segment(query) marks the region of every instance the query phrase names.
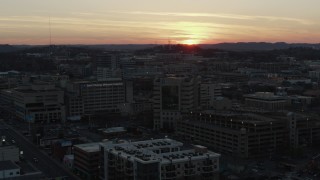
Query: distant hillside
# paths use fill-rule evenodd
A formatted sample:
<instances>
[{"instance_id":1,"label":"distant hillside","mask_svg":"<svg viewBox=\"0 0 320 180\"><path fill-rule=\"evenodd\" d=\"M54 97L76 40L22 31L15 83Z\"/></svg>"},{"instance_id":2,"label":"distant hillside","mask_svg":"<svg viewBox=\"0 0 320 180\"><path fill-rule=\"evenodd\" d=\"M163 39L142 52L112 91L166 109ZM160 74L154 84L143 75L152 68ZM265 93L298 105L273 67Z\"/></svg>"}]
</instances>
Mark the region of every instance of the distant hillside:
<instances>
[{"instance_id":1,"label":"distant hillside","mask_svg":"<svg viewBox=\"0 0 320 180\"><path fill-rule=\"evenodd\" d=\"M320 44L296 43L292 44L281 42L276 43L258 42L240 42L236 43L230 43L208 44L201 44L197 46L206 49L218 49L230 51L249 51L256 50L261 51L276 50L293 48L298 47L303 47L312 48L320 50ZM62 45L60 46L73 47L88 48L106 50L133 50L131 51L153 48L161 45L149 44L99 44L95 45L75 44L71 44L69 45ZM7 44L1 45L0 43L0 52L12 52L23 49L34 47L45 47L45 45L5 45ZM59 46L58 44L53 46Z\"/></svg>"},{"instance_id":2,"label":"distant hillside","mask_svg":"<svg viewBox=\"0 0 320 180\"><path fill-rule=\"evenodd\" d=\"M258 42L239 42L237 43L230 43L208 44L200 44L199 47L206 49L217 49L235 51L244 51L259 50L266 51L264 50L269 50L286 49L296 47L306 47L311 48L320 49L320 44L314 44L300 43L292 44L281 42L276 43ZM97 48L107 50L138 50L152 48L157 46L159 45L149 44L127 44L115 45L111 45L105 44L107 45L72 45L75 46L88 47L93 48Z\"/></svg>"},{"instance_id":3,"label":"distant hillside","mask_svg":"<svg viewBox=\"0 0 320 180\"><path fill-rule=\"evenodd\" d=\"M6 45L0 45L0 53L7 52L12 52L17 50L18 49L13 46L5 44Z\"/></svg>"},{"instance_id":4,"label":"distant hillside","mask_svg":"<svg viewBox=\"0 0 320 180\"><path fill-rule=\"evenodd\" d=\"M259 42L241 42L237 43L229 43L209 44L203 44L199 46L205 49L218 49L234 51L241 51L260 50L267 50L286 49L296 47L306 47L311 48L320 49L320 44L314 44L300 43L290 44L282 42L275 43Z\"/></svg>"},{"instance_id":5,"label":"distant hillside","mask_svg":"<svg viewBox=\"0 0 320 180\"><path fill-rule=\"evenodd\" d=\"M25 45L14 45L4 44L0 44L0 53L14 52L20 50L32 47L33 46Z\"/></svg>"},{"instance_id":6,"label":"distant hillside","mask_svg":"<svg viewBox=\"0 0 320 180\"><path fill-rule=\"evenodd\" d=\"M138 50L150 48L151 48L159 45L147 44L103 44L101 45L71 45L69 46L80 47L91 48L107 50Z\"/></svg>"}]
</instances>

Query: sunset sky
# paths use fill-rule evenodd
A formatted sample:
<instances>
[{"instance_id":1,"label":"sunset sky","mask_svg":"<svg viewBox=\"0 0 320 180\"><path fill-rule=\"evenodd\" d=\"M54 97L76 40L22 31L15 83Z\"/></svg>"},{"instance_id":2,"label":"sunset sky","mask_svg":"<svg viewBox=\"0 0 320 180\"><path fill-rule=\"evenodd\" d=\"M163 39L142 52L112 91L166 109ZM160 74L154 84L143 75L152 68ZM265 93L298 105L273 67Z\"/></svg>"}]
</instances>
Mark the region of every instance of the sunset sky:
<instances>
[{"instance_id":1,"label":"sunset sky","mask_svg":"<svg viewBox=\"0 0 320 180\"><path fill-rule=\"evenodd\" d=\"M50 44L50 27L49 22L51 22L51 28L52 44L136 44L155 43L159 44L168 42L189 44L200 43L204 44L226 42L247 42L251 41L284 42L297 42L320 43L320 0L0 0L0 44Z\"/></svg>"}]
</instances>

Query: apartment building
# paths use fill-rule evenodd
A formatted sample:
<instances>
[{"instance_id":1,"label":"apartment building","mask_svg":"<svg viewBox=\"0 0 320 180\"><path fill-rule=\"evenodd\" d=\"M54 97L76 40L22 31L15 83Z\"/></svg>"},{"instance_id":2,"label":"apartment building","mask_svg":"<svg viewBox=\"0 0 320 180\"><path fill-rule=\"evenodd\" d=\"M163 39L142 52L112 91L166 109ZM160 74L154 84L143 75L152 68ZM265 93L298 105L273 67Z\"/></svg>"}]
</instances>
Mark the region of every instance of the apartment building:
<instances>
[{"instance_id":1,"label":"apartment building","mask_svg":"<svg viewBox=\"0 0 320 180\"><path fill-rule=\"evenodd\" d=\"M167 130L176 128L177 121L181 119L183 113L189 111L198 107L199 92L198 91L199 81L199 77L179 76L168 76L163 78L157 78L154 80L153 97L154 122L154 129L165 129Z\"/></svg>"},{"instance_id":2,"label":"apartment building","mask_svg":"<svg viewBox=\"0 0 320 180\"><path fill-rule=\"evenodd\" d=\"M119 144L101 144L101 150L104 158L101 165L103 171L101 174L101 179L111 180L116 179L136 179L143 180L156 179L160 180L177 179L209 179L214 180L219 179L219 159L220 155L207 150L207 148L202 146L196 146L192 149L184 150L182 149L183 143L167 138L165 139L159 139L143 141L123 143Z\"/></svg>"}]
</instances>

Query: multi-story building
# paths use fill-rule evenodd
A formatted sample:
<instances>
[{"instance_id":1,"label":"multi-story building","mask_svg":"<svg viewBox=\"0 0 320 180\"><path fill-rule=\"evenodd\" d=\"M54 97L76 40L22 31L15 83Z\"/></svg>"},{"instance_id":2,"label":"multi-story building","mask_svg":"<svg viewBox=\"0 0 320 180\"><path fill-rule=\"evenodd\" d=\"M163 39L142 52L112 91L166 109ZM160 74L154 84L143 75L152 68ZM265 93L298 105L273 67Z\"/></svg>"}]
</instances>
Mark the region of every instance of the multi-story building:
<instances>
[{"instance_id":1,"label":"multi-story building","mask_svg":"<svg viewBox=\"0 0 320 180\"><path fill-rule=\"evenodd\" d=\"M320 144L320 125L317 121L318 117L301 115L294 113L276 115L272 114L268 115L259 115L250 113L246 114L227 112L210 111L191 112L186 118L186 120L178 122L177 134L189 140L206 145L216 151L229 155L244 158L268 157L278 150L283 150L284 147L290 147L294 148L308 145L308 146Z\"/></svg>"},{"instance_id":2,"label":"multi-story building","mask_svg":"<svg viewBox=\"0 0 320 180\"><path fill-rule=\"evenodd\" d=\"M179 63L181 64L176 64L166 65L164 66L164 70L165 74L194 74L198 72L198 67L196 65L187 63Z\"/></svg>"},{"instance_id":3,"label":"multi-story building","mask_svg":"<svg viewBox=\"0 0 320 180\"><path fill-rule=\"evenodd\" d=\"M1 78L1 71L0 74L0 90L5 89L11 89L16 87L20 85L21 83L21 75L19 76L14 76L10 77L12 76L6 77L8 76L2 76Z\"/></svg>"},{"instance_id":4,"label":"multi-story building","mask_svg":"<svg viewBox=\"0 0 320 180\"><path fill-rule=\"evenodd\" d=\"M97 80L100 81L104 81L109 78L121 77L120 62L120 57L118 54L112 53L106 53L99 55L97 58L96 64L97 66Z\"/></svg>"},{"instance_id":5,"label":"multi-story building","mask_svg":"<svg viewBox=\"0 0 320 180\"><path fill-rule=\"evenodd\" d=\"M292 113L288 113L287 118L288 116L288 120L289 138L290 146L296 148L300 146L320 145L320 125L317 117L307 116L302 114Z\"/></svg>"},{"instance_id":6,"label":"multi-story building","mask_svg":"<svg viewBox=\"0 0 320 180\"><path fill-rule=\"evenodd\" d=\"M34 84L27 86L23 86L13 89L6 90L2 90L1 95L2 93L2 98L6 104L13 106L14 107L9 107L14 114L19 118L33 123L38 122L59 122L57 121L64 122L65 120L65 115L64 94L63 90L57 88L52 84L40 83L38 84Z\"/></svg>"},{"instance_id":7,"label":"multi-story building","mask_svg":"<svg viewBox=\"0 0 320 180\"><path fill-rule=\"evenodd\" d=\"M83 99L79 94L74 92L75 91L67 91L66 94L66 102L67 106L66 110L67 118L68 120L72 120L77 121L75 120L80 120L81 118L84 114Z\"/></svg>"},{"instance_id":8,"label":"multi-story building","mask_svg":"<svg viewBox=\"0 0 320 180\"><path fill-rule=\"evenodd\" d=\"M99 153L100 155L99 147L100 147L99 143L87 143L89 144L84 144L74 145L74 150L73 148L74 154L74 169L75 173L84 179L98 179L99 173Z\"/></svg>"},{"instance_id":9,"label":"multi-story building","mask_svg":"<svg viewBox=\"0 0 320 180\"><path fill-rule=\"evenodd\" d=\"M278 119L252 114L242 114L227 112L205 111L200 112L191 112L185 121L178 121L177 133L185 138L205 145L213 149L218 152L244 158L251 158L267 156L278 148L283 146L286 138L286 119Z\"/></svg>"},{"instance_id":10,"label":"multi-story building","mask_svg":"<svg viewBox=\"0 0 320 180\"><path fill-rule=\"evenodd\" d=\"M156 57L156 60L170 63L174 63L176 61L180 61L184 58L185 54L179 53L157 53L155 59Z\"/></svg>"},{"instance_id":11,"label":"multi-story building","mask_svg":"<svg viewBox=\"0 0 320 180\"><path fill-rule=\"evenodd\" d=\"M268 92L256 92L258 93L244 95L245 101L245 105L249 106L250 107L254 107L270 111L279 111L284 110L288 103L287 97L274 95L274 93Z\"/></svg>"},{"instance_id":12,"label":"multi-story building","mask_svg":"<svg viewBox=\"0 0 320 180\"><path fill-rule=\"evenodd\" d=\"M222 96L222 93L221 86L217 85L218 84L206 83L201 83L200 86L200 105L202 109L208 109L210 108L210 104L212 104L212 100L213 102L215 98L218 97Z\"/></svg>"},{"instance_id":13,"label":"multi-story building","mask_svg":"<svg viewBox=\"0 0 320 180\"><path fill-rule=\"evenodd\" d=\"M235 70L239 67L241 67L238 62L233 62L217 61L209 61L209 63L207 65L207 71L205 71L209 74L212 74L216 72L231 72Z\"/></svg>"},{"instance_id":14,"label":"multi-story building","mask_svg":"<svg viewBox=\"0 0 320 180\"><path fill-rule=\"evenodd\" d=\"M119 112L119 105L125 103L126 96L125 89L125 83L120 79L110 79L107 81L98 81L100 82L84 81L72 82L68 84L67 89L67 95L68 113L68 117L81 116L85 114L89 114L109 112Z\"/></svg>"},{"instance_id":15,"label":"multi-story building","mask_svg":"<svg viewBox=\"0 0 320 180\"><path fill-rule=\"evenodd\" d=\"M146 77L150 77L161 76L163 74L162 69L162 68L155 66L136 66L138 67L124 68L123 71L123 78L126 79L130 79Z\"/></svg>"},{"instance_id":16,"label":"multi-story building","mask_svg":"<svg viewBox=\"0 0 320 180\"><path fill-rule=\"evenodd\" d=\"M167 139L159 139L144 141L133 142L117 144L101 144L101 151L104 157L101 161L101 179L111 180L116 179L134 179L145 180L153 179L157 180L178 179L219 179L219 159L220 155L207 150L207 148L202 146L196 146L192 149L186 150L182 150L183 144L174 140L165 138Z\"/></svg>"},{"instance_id":17,"label":"multi-story building","mask_svg":"<svg viewBox=\"0 0 320 180\"><path fill-rule=\"evenodd\" d=\"M59 64L58 69L61 73L71 75L69 76L80 78L84 78L92 75L93 67L92 63L88 62L78 61L68 61Z\"/></svg>"},{"instance_id":18,"label":"multi-story building","mask_svg":"<svg viewBox=\"0 0 320 180\"><path fill-rule=\"evenodd\" d=\"M154 129L175 129L177 121L181 119L183 113L188 112L193 109L198 107L198 101L199 95L198 91L199 79L198 77L176 76L170 76L163 78L156 78L154 81L154 96L153 98L154 102L153 106L154 114Z\"/></svg>"},{"instance_id":19,"label":"multi-story building","mask_svg":"<svg viewBox=\"0 0 320 180\"><path fill-rule=\"evenodd\" d=\"M316 81L320 80L320 70L315 70L317 71L309 71L309 76L312 80L316 80Z\"/></svg>"},{"instance_id":20,"label":"multi-story building","mask_svg":"<svg viewBox=\"0 0 320 180\"><path fill-rule=\"evenodd\" d=\"M229 72L217 72L213 71L211 72L215 77L214 79L219 82L225 82L242 83L247 83L249 79L247 75L243 75L239 73Z\"/></svg>"},{"instance_id":21,"label":"multi-story building","mask_svg":"<svg viewBox=\"0 0 320 180\"><path fill-rule=\"evenodd\" d=\"M0 72L0 78L8 78L19 77L20 76L20 72L16 71L11 70L13 71Z\"/></svg>"}]
</instances>

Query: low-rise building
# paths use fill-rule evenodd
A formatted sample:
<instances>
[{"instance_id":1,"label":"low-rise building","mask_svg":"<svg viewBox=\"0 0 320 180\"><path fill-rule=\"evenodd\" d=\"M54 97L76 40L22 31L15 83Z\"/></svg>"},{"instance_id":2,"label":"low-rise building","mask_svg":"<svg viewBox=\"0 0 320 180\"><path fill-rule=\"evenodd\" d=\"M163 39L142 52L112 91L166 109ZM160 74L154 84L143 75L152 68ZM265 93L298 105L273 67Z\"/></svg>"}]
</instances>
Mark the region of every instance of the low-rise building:
<instances>
[{"instance_id":1,"label":"low-rise building","mask_svg":"<svg viewBox=\"0 0 320 180\"><path fill-rule=\"evenodd\" d=\"M0 179L10 179L15 177L19 177L20 175L20 170L21 168L13 162L8 160L4 161L0 161Z\"/></svg>"},{"instance_id":2,"label":"low-rise building","mask_svg":"<svg viewBox=\"0 0 320 180\"><path fill-rule=\"evenodd\" d=\"M125 134L127 131L125 127L112 127L110 128L102 129L102 133L106 138L110 138L119 136Z\"/></svg>"},{"instance_id":3,"label":"low-rise building","mask_svg":"<svg viewBox=\"0 0 320 180\"><path fill-rule=\"evenodd\" d=\"M20 152L18 147L14 145L7 144L2 141L0 145L0 161L9 161L18 162L19 160L19 158Z\"/></svg>"},{"instance_id":4,"label":"low-rise building","mask_svg":"<svg viewBox=\"0 0 320 180\"><path fill-rule=\"evenodd\" d=\"M70 154L69 155L65 155L63 159L63 163L67 168L72 169L74 168L74 155Z\"/></svg>"},{"instance_id":5,"label":"low-rise building","mask_svg":"<svg viewBox=\"0 0 320 180\"><path fill-rule=\"evenodd\" d=\"M65 156L65 155L69 155L72 154L72 146L73 144L71 140L61 140L59 141L58 141L52 144L52 153L53 157L57 158L60 161L62 161Z\"/></svg>"}]
</instances>

